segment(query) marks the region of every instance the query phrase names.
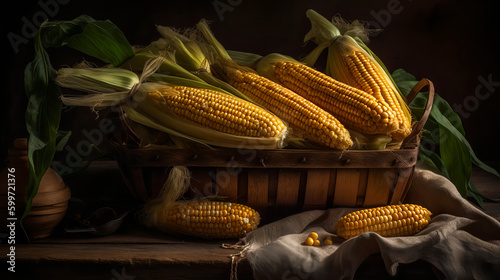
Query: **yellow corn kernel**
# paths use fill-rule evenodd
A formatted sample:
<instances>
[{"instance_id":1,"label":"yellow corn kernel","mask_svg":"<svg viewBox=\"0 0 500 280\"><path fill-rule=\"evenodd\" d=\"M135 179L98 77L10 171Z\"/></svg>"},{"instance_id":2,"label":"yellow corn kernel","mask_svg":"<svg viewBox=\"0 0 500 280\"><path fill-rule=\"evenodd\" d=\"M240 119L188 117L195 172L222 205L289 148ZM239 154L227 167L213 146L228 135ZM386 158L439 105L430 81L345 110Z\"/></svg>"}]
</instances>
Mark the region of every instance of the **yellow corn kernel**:
<instances>
[{"instance_id":1,"label":"yellow corn kernel","mask_svg":"<svg viewBox=\"0 0 500 280\"><path fill-rule=\"evenodd\" d=\"M431 219L432 213L422 206L410 204L403 204L401 205L391 205L361 210L350 213L341 218L336 225L337 235L345 239L351 238L365 232L372 231L386 237L401 236L405 236L414 234L420 231L428 225ZM367 217L371 215L371 219Z\"/></svg>"},{"instance_id":2,"label":"yellow corn kernel","mask_svg":"<svg viewBox=\"0 0 500 280\"><path fill-rule=\"evenodd\" d=\"M312 232L309 234L309 238L310 237L314 240L318 239L318 234L316 232Z\"/></svg>"},{"instance_id":3,"label":"yellow corn kernel","mask_svg":"<svg viewBox=\"0 0 500 280\"><path fill-rule=\"evenodd\" d=\"M313 246L317 246L316 247L320 245L320 241L317 239L315 239L313 245Z\"/></svg>"},{"instance_id":4,"label":"yellow corn kernel","mask_svg":"<svg viewBox=\"0 0 500 280\"><path fill-rule=\"evenodd\" d=\"M314 244L314 239L310 237L308 237L305 242L306 245L311 246Z\"/></svg>"},{"instance_id":5,"label":"yellow corn kernel","mask_svg":"<svg viewBox=\"0 0 500 280\"><path fill-rule=\"evenodd\" d=\"M325 238L324 243L326 245L332 245L333 243L332 238L329 236Z\"/></svg>"}]
</instances>

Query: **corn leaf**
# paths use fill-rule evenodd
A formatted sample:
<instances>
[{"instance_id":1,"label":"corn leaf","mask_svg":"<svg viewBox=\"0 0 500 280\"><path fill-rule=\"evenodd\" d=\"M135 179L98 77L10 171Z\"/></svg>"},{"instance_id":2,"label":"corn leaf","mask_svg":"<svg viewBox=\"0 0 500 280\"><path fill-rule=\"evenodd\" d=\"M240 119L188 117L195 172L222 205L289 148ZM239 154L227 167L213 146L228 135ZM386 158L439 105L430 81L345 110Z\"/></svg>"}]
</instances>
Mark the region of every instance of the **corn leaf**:
<instances>
[{"instance_id":1,"label":"corn leaf","mask_svg":"<svg viewBox=\"0 0 500 280\"><path fill-rule=\"evenodd\" d=\"M28 64L25 70L25 88L28 99L28 103L25 115L27 130L29 134L28 145L29 175L26 192L26 207L21 220L21 227L23 220L31 209L32 201L38 191L38 187L43 176L50 165L56 150L56 141L60 119L60 113L62 106L59 96L61 94L59 89L52 81L56 73L48 61L48 55L41 45L39 35L35 39L36 43L36 52L34 60Z\"/></svg>"},{"instance_id":2,"label":"corn leaf","mask_svg":"<svg viewBox=\"0 0 500 280\"><path fill-rule=\"evenodd\" d=\"M448 178L449 178L449 175L445 165L439 155L432 151L428 150L421 144L420 143L418 159L421 160L429 166L437 173L439 173Z\"/></svg>"},{"instance_id":3,"label":"corn leaf","mask_svg":"<svg viewBox=\"0 0 500 280\"><path fill-rule=\"evenodd\" d=\"M472 166L473 164L486 171L499 177L500 175L497 171L484 163L476 156L472 148L465 137L465 132L459 116L455 113L450 105L436 93L429 119L424 127L424 132L422 135L422 140L435 145L439 152L439 156L433 151L427 150L421 146L419 154L419 158L430 164L452 181L462 196L471 195L480 206L485 198L478 192L470 181ZM401 69L399 69L393 72L392 76L402 93L406 96L417 83L417 79L412 75ZM422 92L410 103L410 108L416 119L419 119L423 112L427 99L427 94Z\"/></svg>"},{"instance_id":4,"label":"corn leaf","mask_svg":"<svg viewBox=\"0 0 500 280\"><path fill-rule=\"evenodd\" d=\"M72 131L64 131L60 130L56 133L58 133L57 137L56 150L58 152L63 150L72 133Z\"/></svg>"},{"instance_id":5,"label":"corn leaf","mask_svg":"<svg viewBox=\"0 0 500 280\"><path fill-rule=\"evenodd\" d=\"M122 63L132 55L133 51L120 30L109 21L96 21L90 17L83 15L70 21L47 21L42 24L34 39L34 46L35 50L34 59L25 67L24 78L25 92L28 98L28 103L25 114L27 130L29 134L28 147L28 154L30 174L26 191L26 207L21 218L21 224L31 209L32 201L37 192L41 179L52 162L56 151L62 148L70 136L70 134L58 130L60 121L62 104L60 99L61 93L60 88L55 84L54 80L56 73L51 64L46 48L67 46L83 53L100 59L107 63L118 64Z\"/></svg>"},{"instance_id":6,"label":"corn leaf","mask_svg":"<svg viewBox=\"0 0 500 280\"><path fill-rule=\"evenodd\" d=\"M41 37L44 47L57 47L66 46L96 58L106 63L111 63L114 67L124 62L124 58L129 58L134 55L134 51L122 32L110 20L97 21L86 15L82 15L70 21L50 21L45 23L42 30Z\"/></svg>"}]
</instances>

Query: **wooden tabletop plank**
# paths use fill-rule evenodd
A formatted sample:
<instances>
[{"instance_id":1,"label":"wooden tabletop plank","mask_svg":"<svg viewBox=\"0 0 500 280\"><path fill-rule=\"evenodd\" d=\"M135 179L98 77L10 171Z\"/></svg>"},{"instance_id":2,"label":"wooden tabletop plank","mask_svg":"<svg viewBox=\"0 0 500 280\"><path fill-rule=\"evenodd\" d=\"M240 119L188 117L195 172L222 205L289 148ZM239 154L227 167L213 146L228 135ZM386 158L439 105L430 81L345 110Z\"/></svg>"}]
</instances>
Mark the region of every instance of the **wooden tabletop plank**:
<instances>
[{"instance_id":1,"label":"wooden tabletop plank","mask_svg":"<svg viewBox=\"0 0 500 280\"><path fill-rule=\"evenodd\" d=\"M137 279L228 279L231 271L231 256L240 250L221 248L222 243L235 244L237 240L203 240L163 233L140 226L131 217L114 235L98 237L87 234L72 235L60 233L48 238L34 241L30 244L16 244L16 260L19 268L26 267L13 279L53 279L53 273L75 280L80 279L119 279L124 273ZM472 181L480 192L488 198L500 199L500 178L474 167ZM356 279L373 279L372 276L383 274L384 270L376 270L370 269L370 263L380 263L380 257L372 257L363 266L363 273L357 275ZM410 264L405 266L410 275L432 275L431 267L422 263L414 265ZM500 221L500 203L484 202L484 212ZM251 279L251 267L244 261L238 268L238 279ZM0 261L6 262L6 254L1 254ZM1 252L5 251L6 244L0 244ZM111 173L100 170L99 173L107 176ZM117 166L112 164L107 168L114 168ZM104 168L102 163L99 168Z\"/></svg>"},{"instance_id":2,"label":"wooden tabletop plank","mask_svg":"<svg viewBox=\"0 0 500 280\"><path fill-rule=\"evenodd\" d=\"M20 244L16 246L17 261L42 261L46 260L66 262L72 262L97 263L104 260L109 263L116 263L124 265L141 264L161 263L166 265L179 263L186 264L199 264L203 263L216 264L230 264L231 260L230 255L240 252L239 250L221 248L219 244L209 243L184 243L173 244L96 244L31 244Z\"/></svg>"}]
</instances>

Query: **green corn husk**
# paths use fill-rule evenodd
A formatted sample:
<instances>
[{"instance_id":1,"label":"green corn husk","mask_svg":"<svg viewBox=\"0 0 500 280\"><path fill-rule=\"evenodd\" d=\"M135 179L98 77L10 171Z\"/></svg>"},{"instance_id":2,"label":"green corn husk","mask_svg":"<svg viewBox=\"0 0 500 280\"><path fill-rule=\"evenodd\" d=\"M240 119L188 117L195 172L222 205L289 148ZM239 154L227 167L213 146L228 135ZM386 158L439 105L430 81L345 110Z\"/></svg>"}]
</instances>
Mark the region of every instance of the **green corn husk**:
<instances>
[{"instance_id":1,"label":"green corn husk","mask_svg":"<svg viewBox=\"0 0 500 280\"><path fill-rule=\"evenodd\" d=\"M192 38L195 34L187 34L191 31L188 28L182 35L180 31L166 26L157 26L158 33L163 37L156 41L156 48L173 51L177 63L189 71L197 71L201 69L209 70L206 58L204 54L208 52L202 48L205 46L196 43Z\"/></svg>"},{"instance_id":2,"label":"green corn husk","mask_svg":"<svg viewBox=\"0 0 500 280\"><path fill-rule=\"evenodd\" d=\"M196 75L179 65L175 60L175 56L170 52L163 52L164 48L156 50L159 55L144 50L139 52L132 58L120 66L122 68L137 72L141 72L146 62L159 56L163 57L160 65L156 73L150 76L147 80L154 81L161 81L174 84L184 85L188 83L199 86L199 88L205 88L223 92L230 95L237 96L235 91L231 92L224 89L225 86L223 82L213 77L210 79L204 76L212 76L210 75L200 74ZM205 80L211 80L210 84ZM205 78L203 80L200 76Z\"/></svg>"},{"instance_id":3,"label":"green corn husk","mask_svg":"<svg viewBox=\"0 0 500 280\"><path fill-rule=\"evenodd\" d=\"M146 53L152 56L164 53L169 53L168 59L170 64L175 64L175 66L165 65L165 68L159 70L168 74L170 67L184 69L179 71L187 72L196 79L185 74L175 76L183 77L194 80L203 81L209 84L225 91L225 93L233 95L258 105L258 104L227 83L211 75L210 70L210 61L213 60L210 56L213 52L208 50L209 46L205 44L201 44L197 39L198 34L196 34L195 29L187 29L183 32L166 26L158 26L157 29L162 37L145 47L136 49L136 55Z\"/></svg>"},{"instance_id":4,"label":"green corn husk","mask_svg":"<svg viewBox=\"0 0 500 280\"><path fill-rule=\"evenodd\" d=\"M259 75L263 76L273 81L277 82L277 80L274 76L274 69L273 69L276 62L281 62L279 61L285 62L302 63L289 56L284 55L277 53L271 53L258 60L255 66L255 70L259 73Z\"/></svg>"},{"instance_id":5,"label":"green corn husk","mask_svg":"<svg viewBox=\"0 0 500 280\"><path fill-rule=\"evenodd\" d=\"M157 71L157 72L165 74L172 76L180 77L192 80L203 82L203 80L194 74L182 67L177 63L175 62L175 58L171 52L158 51L155 53L147 51L140 51L133 57L119 67L133 71L139 72L143 70L145 63L149 60L157 57L162 55L163 59L162 62Z\"/></svg>"},{"instance_id":6,"label":"green corn husk","mask_svg":"<svg viewBox=\"0 0 500 280\"><path fill-rule=\"evenodd\" d=\"M208 89L231 95L231 94L224 90L218 87L212 85L202 80L202 81L187 79L186 78L173 76L160 73L155 73L148 77L146 80L150 82L162 82L174 85L186 86L203 89Z\"/></svg>"},{"instance_id":7,"label":"green corn husk","mask_svg":"<svg viewBox=\"0 0 500 280\"><path fill-rule=\"evenodd\" d=\"M209 27L209 25L207 21L202 19L196 25L197 29L202 35L208 46L211 46L218 56L220 58L224 60L231 60L231 57L222 44L213 36L212 32Z\"/></svg>"},{"instance_id":8,"label":"green corn husk","mask_svg":"<svg viewBox=\"0 0 500 280\"><path fill-rule=\"evenodd\" d=\"M208 146L213 146L235 148L264 149L277 149L282 148L286 145L284 141L286 134L286 129L279 135L275 137L250 137L233 135L197 125L181 119L170 110L159 110L148 97L148 93L159 89L170 94L178 94L169 84L162 82L144 82L133 72L119 68L63 68L58 71L56 82L59 86L91 93L77 96L65 95L61 97L64 104L71 106L86 106L98 110L106 107L120 105L130 120L143 125L169 134L184 139ZM197 81L183 80L177 78L174 84L186 86L195 85L192 87L203 88L203 83ZM130 89L140 83L136 92L130 100ZM148 78L160 80L166 78L159 75L152 75ZM160 65L161 58L155 62Z\"/></svg>"},{"instance_id":9,"label":"green corn husk","mask_svg":"<svg viewBox=\"0 0 500 280\"><path fill-rule=\"evenodd\" d=\"M254 69L256 68L256 65L263 56L257 54L246 52L231 50L227 50L227 52L230 56L231 59L240 65L248 67Z\"/></svg>"},{"instance_id":10,"label":"green corn husk","mask_svg":"<svg viewBox=\"0 0 500 280\"><path fill-rule=\"evenodd\" d=\"M350 135L353 140L354 144L352 149L359 150L377 150L394 149L398 149L402 142L393 142L391 137L387 135L381 134L370 135L353 130L349 130Z\"/></svg>"}]
</instances>

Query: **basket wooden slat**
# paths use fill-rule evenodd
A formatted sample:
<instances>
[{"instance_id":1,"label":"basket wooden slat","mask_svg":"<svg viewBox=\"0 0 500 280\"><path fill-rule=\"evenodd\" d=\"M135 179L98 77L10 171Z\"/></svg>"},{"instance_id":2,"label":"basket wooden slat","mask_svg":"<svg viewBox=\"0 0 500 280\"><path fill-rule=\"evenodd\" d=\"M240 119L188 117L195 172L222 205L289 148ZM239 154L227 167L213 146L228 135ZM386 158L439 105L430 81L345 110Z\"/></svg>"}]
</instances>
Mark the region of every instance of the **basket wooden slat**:
<instances>
[{"instance_id":1,"label":"basket wooden slat","mask_svg":"<svg viewBox=\"0 0 500 280\"><path fill-rule=\"evenodd\" d=\"M167 177L171 167L180 165L189 167L191 174L191 188L187 196L195 197L220 196L230 201L246 204L259 211L264 220L273 220L295 212L312 209L321 209L340 206L349 207L368 207L391 204L402 202L409 188L418 155L419 135L430 113L434 94L433 84L428 80L424 79L417 84L408 97L409 103L423 87L429 87L429 98L424 112L421 118L414 126L412 134L404 141L401 149L376 151L370 150L311 150L289 149L273 150L217 149L171 149L162 147L132 148L125 146L116 146L115 154L126 183L134 194L143 201L158 195Z\"/></svg>"},{"instance_id":2,"label":"basket wooden slat","mask_svg":"<svg viewBox=\"0 0 500 280\"><path fill-rule=\"evenodd\" d=\"M300 181L300 175L301 175L300 171L293 169L280 169L278 178L277 189L276 204L285 207L292 207L296 206L298 198L299 193Z\"/></svg>"},{"instance_id":3,"label":"basket wooden slat","mask_svg":"<svg viewBox=\"0 0 500 280\"><path fill-rule=\"evenodd\" d=\"M268 150L220 149L172 149L157 147L130 149L126 147L117 147L118 151L126 153L120 156L120 160L125 160L129 166L139 166L162 167L167 163L171 166L184 165L196 167L202 167L207 166L227 168L267 168L271 167L290 168L404 168L413 166L417 160L418 149L404 149L379 151L373 150L350 150L346 151L328 150L304 150L294 149Z\"/></svg>"}]
</instances>

